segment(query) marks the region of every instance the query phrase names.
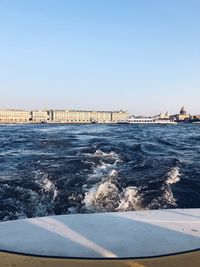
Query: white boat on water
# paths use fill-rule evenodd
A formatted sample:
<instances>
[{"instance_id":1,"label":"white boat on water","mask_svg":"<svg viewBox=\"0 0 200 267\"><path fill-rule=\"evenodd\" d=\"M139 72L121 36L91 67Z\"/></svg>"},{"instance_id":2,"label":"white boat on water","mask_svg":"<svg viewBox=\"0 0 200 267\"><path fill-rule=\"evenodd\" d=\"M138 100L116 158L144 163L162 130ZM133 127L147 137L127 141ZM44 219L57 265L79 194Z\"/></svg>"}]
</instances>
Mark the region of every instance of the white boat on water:
<instances>
[{"instance_id":1,"label":"white boat on water","mask_svg":"<svg viewBox=\"0 0 200 267\"><path fill-rule=\"evenodd\" d=\"M119 123L124 124L177 124L177 122L173 120L169 119L164 119L153 117L131 117L127 119L127 120L119 122Z\"/></svg>"}]
</instances>

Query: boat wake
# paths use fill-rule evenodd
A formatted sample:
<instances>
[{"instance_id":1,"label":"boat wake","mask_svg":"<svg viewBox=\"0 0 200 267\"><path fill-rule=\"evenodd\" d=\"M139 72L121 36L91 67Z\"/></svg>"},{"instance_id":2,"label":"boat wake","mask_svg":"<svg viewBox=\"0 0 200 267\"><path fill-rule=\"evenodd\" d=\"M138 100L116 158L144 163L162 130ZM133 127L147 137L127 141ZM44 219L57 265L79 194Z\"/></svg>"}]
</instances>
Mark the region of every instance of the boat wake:
<instances>
[{"instance_id":1,"label":"boat wake","mask_svg":"<svg viewBox=\"0 0 200 267\"><path fill-rule=\"evenodd\" d=\"M187 136L187 129L174 127L122 125L116 126L86 125L82 127L65 125L57 126L50 125L34 126L29 125L29 127L24 126L16 127L17 135L10 125L0 129L0 139L1 143L0 152L0 220L3 221L24 218L72 213L111 212L153 209L178 208L193 208L198 207L199 187L199 175L200 171L198 163L199 155L192 147L197 146L196 130L191 130L189 140ZM182 139L176 138L181 135Z\"/></svg>"},{"instance_id":2,"label":"boat wake","mask_svg":"<svg viewBox=\"0 0 200 267\"><path fill-rule=\"evenodd\" d=\"M85 193L85 197L83 201L85 211L90 212L103 212L118 211L135 210L142 209L142 203L141 198L139 194L139 189L135 186L130 186L123 188L120 183L117 170L120 166L119 165L123 162L119 155L113 151L109 152L104 152L99 149L92 155L95 157L100 157L100 165L98 165L93 169L93 173L89 177L89 179L96 177L100 178L100 182L96 183L92 187L89 191ZM110 158L114 161L111 163L104 162Z\"/></svg>"},{"instance_id":3,"label":"boat wake","mask_svg":"<svg viewBox=\"0 0 200 267\"><path fill-rule=\"evenodd\" d=\"M170 171L167 173L166 178L160 189L161 195L154 199L152 201L149 205L148 207L149 209L166 208L170 208L177 207L177 201L173 194L171 186L179 182L181 178L180 169L179 167L172 167Z\"/></svg>"},{"instance_id":4,"label":"boat wake","mask_svg":"<svg viewBox=\"0 0 200 267\"><path fill-rule=\"evenodd\" d=\"M109 180L104 182L93 188L88 192L85 195L83 202L87 211L94 212L103 212L120 211L137 210L141 210L142 208L142 203L138 188L136 187L129 187L122 189L122 192L120 189L114 181Z\"/></svg>"}]
</instances>

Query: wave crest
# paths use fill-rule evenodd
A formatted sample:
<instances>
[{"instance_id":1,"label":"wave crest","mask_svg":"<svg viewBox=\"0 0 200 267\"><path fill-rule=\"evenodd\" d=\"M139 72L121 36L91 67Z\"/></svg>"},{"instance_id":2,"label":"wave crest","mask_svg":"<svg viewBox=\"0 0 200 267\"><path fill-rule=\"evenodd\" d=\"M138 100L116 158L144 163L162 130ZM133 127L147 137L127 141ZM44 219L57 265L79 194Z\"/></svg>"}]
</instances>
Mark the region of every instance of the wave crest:
<instances>
[{"instance_id":1,"label":"wave crest","mask_svg":"<svg viewBox=\"0 0 200 267\"><path fill-rule=\"evenodd\" d=\"M142 202L141 197L139 193L139 191L137 187L129 187L125 188L120 199L120 201L119 205L117 209L119 211L124 211L137 210L141 210L142 208Z\"/></svg>"},{"instance_id":2,"label":"wave crest","mask_svg":"<svg viewBox=\"0 0 200 267\"><path fill-rule=\"evenodd\" d=\"M168 172L166 183L169 185L172 184L174 184L180 181L181 175L180 176L180 171L179 167L174 167L169 171L171 172Z\"/></svg>"},{"instance_id":3,"label":"wave crest","mask_svg":"<svg viewBox=\"0 0 200 267\"><path fill-rule=\"evenodd\" d=\"M139 189L136 187L129 187L125 188L121 193L120 190L112 181L105 181L95 188L93 188L88 192L87 192L83 201L84 204L86 209L90 211L97 212L123 211L140 210L142 209L142 202L141 197L139 193Z\"/></svg>"},{"instance_id":4,"label":"wave crest","mask_svg":"<svg viewBox=\"0 0 200 267\"><path fill-rule=\"evenodd\" d=\"M107 182L102 183L95 189L93 188L90 192L86 193L84 201L85 206L88 210L101 212L112 211L116 209L119 201L120 200L119 191L115 184L110 181L105 181Z\"/></svg>"}]
</instances>

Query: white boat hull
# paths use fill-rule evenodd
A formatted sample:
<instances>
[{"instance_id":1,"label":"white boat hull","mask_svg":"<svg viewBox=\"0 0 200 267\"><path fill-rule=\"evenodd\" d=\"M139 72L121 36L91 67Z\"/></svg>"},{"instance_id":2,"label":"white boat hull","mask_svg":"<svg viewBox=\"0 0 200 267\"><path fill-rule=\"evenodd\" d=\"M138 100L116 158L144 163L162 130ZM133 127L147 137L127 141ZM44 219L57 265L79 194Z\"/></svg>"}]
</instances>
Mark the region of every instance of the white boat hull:
<instances>
[{"instance_id":1,"label":"white boat hull","mask_svg":"<svg viewBox=\"0 0 200 267\"><path fill-rule=\"evenodd\" d=\"M7 262L9 266L27 266L22 264L24 261L29 262L29 266L161 266L156 264L159 258L163 262L163 266L172 266L175 262L176 266L200 266L195 264L195 260L200 261L200 209L175 209L171 210L163 210L113 213L56 216L30 219L5 222L0 223L0 266L4 266L2 262ZM187 262L186 257L190 262L193 257L194 265L178 265L178 261L182 262ZM128 262L133 265L127 265ZM165 265L168 263L172 265Z\"/></svg>"}]
</instances>

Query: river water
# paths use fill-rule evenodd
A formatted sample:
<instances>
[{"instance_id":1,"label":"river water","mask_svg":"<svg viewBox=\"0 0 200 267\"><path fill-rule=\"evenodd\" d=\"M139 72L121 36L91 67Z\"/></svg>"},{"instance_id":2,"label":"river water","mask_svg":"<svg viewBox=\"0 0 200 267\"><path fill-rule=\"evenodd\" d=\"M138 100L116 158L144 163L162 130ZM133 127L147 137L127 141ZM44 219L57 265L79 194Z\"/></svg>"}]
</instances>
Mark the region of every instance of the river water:
<instances>
[{"instance_id":1,"label":"river water","mask_svg":"<svg viewBox=\"0 0 200 267\"><path fill-rule=\"evenodd\" d=\"M200 208L200 125L185 124L177 125L104 125L97 124L83 125L64 125L42 124L40 125L0 125L0 220L3 221L16 219L61 214L102 212L175 208Z\"/></svg>"}]
</instances>

